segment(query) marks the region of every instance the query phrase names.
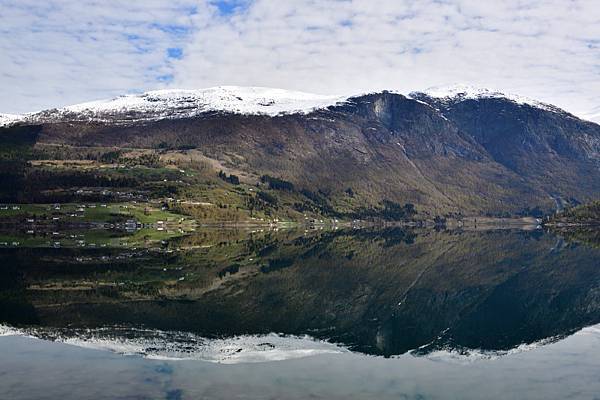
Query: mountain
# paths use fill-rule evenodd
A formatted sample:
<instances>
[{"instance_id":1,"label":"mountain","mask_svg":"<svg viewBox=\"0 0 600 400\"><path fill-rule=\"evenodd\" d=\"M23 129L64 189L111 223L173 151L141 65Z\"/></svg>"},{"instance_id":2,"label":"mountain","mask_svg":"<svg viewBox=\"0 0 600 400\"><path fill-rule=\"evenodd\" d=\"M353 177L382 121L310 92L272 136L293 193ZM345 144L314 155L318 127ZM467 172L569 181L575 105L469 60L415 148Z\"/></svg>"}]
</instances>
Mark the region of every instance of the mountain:
<instances>
[{"instance_id":1,"label":"mountain","mask_svg":"<svg viewBox=\"0 0 600 400\"><path fill-rule=\"evenodd\" d=\"M504 96L498 93L484 90L474 91L465 90L446 95L434 92L433 94L415 93L413 97L427 102L452 121L459 129L475 139L495 161L541 189L553 198L563 198L567 192L573 197L585 197L585 193L598 193L598 174L600 166L600 138L598 134L598 125L582 120L556 107L515 96Z\"/></svg>"},{"instance_id":2,"label":"mountain","mask_svg":"<svg viewBox=\"0 0 600 400\"><path fill-rule=\"evenodd\" d=\"M344 101L345 97L321 95L270 88L224 86L197 90L158 90L135 95L124 95L112 99L96 101L22 115L0 114L0 125L14 124L19 121L27 123L52 123L69 121L92 122L101 122L111 124L137 123L170 119L190 118L211 112L221 112L234 114L261 115L275 116L281 114L305 113Z\"/></svg>"},{"instance_id":3,"label":"mountain","mask_svg":"<svg viewBox=\"0 0 600 400\"><path fill-rule=\"evenodd\" d=\"M38 159L20 172L23 178L10 185L16 199L42 198L35 193L40 174L34 171L44 166L44 179L51 179L47 160L107 159L115 152L124 157L156 157L158 166L173 165L192 170L204 179L202 189L192 190L200 180L188 181L182 176L171 194L193 200L205 197L219 170L234 177L230 186L219 185L220 189L233 192L238 180L247 188L257 185L275 199L277 206L300 213L312 210L321 214L354 216L395 209L406 203L416 204L418 211L431 214L450 213L503 215L547 211L556 207L600 197L600 125L580 119L556 107L519 97L488 90L458 88L405 95L387 91L349 97L327 96L263 88L221 87L201 90L156 91L7 118L0 134L6 138L30 137L25 147ZM97 168L95 174L105 174L107 170ZM109 181L99 179L98 187ZM27 181L37 174L35 183Z\"/></svg>"}]
</instances>

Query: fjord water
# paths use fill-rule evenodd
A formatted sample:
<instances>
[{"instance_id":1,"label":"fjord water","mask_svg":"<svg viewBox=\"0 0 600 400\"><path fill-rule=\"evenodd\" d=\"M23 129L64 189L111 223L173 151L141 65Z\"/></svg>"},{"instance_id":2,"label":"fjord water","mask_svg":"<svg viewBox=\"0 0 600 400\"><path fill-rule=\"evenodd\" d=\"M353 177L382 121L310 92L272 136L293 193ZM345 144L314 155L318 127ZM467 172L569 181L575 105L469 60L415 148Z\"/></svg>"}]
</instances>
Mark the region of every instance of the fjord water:
<instances>
[{"instance_id":1,"label":"fjord water","mask_svg":"<svg viewBox=\"0 0 600 400\"><path fill-rule=\"evenodd\" d=\"M435 231L394 228L326 231L302 230L268 231L206 230L160 242L136 240L132 246L115 246L127 240L101 241L107 235L91 234L73 242L9 240L0 251L0 388L1 398L223 398L593 398L600 390L600 271L600 250L592 244L572 241L538 230Z\"/></svg>"}]
</instances>

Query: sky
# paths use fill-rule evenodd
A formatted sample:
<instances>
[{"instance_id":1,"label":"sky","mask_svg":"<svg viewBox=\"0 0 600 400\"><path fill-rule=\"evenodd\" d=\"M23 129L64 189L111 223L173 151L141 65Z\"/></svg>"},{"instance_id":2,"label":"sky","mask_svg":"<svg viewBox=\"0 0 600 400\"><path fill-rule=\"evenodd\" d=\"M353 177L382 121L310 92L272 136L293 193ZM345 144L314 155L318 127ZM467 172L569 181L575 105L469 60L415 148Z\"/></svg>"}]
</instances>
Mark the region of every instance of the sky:
<instances>
[{"instance_id":1,"label":"sky","mask_svg":"<svg viewBox=\"0 0 600 400\"><path fill-rule=\"evenodd\" d=\"M437 86L464 84L491 88L522 95L557 105L578 115L600 120L600 0L319 0L44 0L0 0L0 113L22 113L150 90L169 88L202 88L223 85L266 86L325 94L355 94L384 89L406 92Z\"/></svg>"}]
</instances>

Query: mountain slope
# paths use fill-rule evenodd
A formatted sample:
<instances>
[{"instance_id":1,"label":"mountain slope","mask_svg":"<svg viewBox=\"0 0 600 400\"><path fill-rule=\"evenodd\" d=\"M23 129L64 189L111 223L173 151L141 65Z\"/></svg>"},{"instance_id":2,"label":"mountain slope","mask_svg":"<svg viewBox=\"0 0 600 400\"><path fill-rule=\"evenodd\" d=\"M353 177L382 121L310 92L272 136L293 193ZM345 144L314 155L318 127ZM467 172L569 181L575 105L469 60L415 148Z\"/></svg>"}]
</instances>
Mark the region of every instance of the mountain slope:
<instances>
[{"instance_id":1,"label":"mountain slope","mask_svg":"<svg viewBox=\"0 0 600 400\"><path fill-rule=\"evenodd\" d=\"M350 98L318 96L254 88L230 88L203 91L204 101L197 92L155 93L108 102L87 104L32 114L2 131L9 132L15 129L36 130L38 158L46 157L48 148L62 146L109 151L120 148L137 149L154 152L166 160L188 158L192 165L200 159L210 165L207 174L215 176L219 168L240 176L244 183L255 184L265 175L289 181L296 191L310 192L309 197L319 196L329 210L348 212L381 205L384 200L400 203L414 203L423 210L435 213L459 212L469 214L519 212L537 206L550 211L557 201L586 200L600 196L600 126L579 119L555 107L522 101L493 92L487 95L467 96L456 93L444 98L417 92L408 97L392 92L373 93Z\"/></svg>"},{"instance_id":2,"label":"mountain slope","mask_svg":"<svg viewBox=\"0 0 600 400\"><path fill-rule=\"evenodd\" d=\"M596 124L582 120L556 107L521 98L499 96L496 92L459 92L448 96L442 93L413 93L412 97L426 102L437 109L459 129L476 140L496 162L536 185L553 198L565 197L586 198L587 194L593 193L597 197L599 188L598 174L600 170L600 127Z\"/></svg>"}]
</instances>

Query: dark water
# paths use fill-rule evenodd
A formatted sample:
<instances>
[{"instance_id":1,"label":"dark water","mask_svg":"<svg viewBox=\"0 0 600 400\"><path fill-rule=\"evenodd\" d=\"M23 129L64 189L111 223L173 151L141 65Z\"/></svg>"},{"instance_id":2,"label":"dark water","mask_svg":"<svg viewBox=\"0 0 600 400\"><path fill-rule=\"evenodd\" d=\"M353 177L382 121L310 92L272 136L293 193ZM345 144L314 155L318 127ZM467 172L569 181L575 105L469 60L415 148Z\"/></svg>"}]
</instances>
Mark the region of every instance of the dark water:
<instances>
[{"instance_id":1,"label":"dark water","mask_svg":"<svg viewBox=\"0 0 600 400\"><path fill-rule=\"evenodd\" d=\"M299 231L259 232L228 230L208 230L160 241L137 240L128 246L92 232L75 241L28 241L12 238L0 251L0 355L0 398L247 398L596 398L600 392L600 326L600 269L600 250L589 244L569 241L542 231L414 231L397 228L384 230Z\"/></svg>"}]
</instances>

